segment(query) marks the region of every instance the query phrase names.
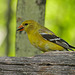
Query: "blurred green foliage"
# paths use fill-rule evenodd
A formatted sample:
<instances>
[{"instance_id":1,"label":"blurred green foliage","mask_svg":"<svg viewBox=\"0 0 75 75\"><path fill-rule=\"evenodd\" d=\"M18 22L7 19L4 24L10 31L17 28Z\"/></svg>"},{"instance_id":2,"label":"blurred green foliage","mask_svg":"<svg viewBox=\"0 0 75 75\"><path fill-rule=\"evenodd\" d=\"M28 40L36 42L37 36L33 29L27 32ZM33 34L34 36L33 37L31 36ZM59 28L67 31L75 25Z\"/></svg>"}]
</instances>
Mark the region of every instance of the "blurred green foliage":
<instances>
[{"instance_id":1,"label":"blurred green foliage","mask_svg":"<svg viewBox=\"0 0 75 75\"><path fill-rule=\"evenodd\" d=\"M75 9L74 11L75 7L75 3L74 5L75 1L75 0L47 0L46 9L45 22L45 26L52 30L52 31L60 37L67 41L69 43L74 46L75 44L75 38L74 40L75 36Z\"/></svg>"},{"instance_id":2,"label":"blurred green foliage","mask_svg":"<svg viewBox=\"0 0 75 75\"><path fill-rule=\"evenodd\" d=\"M17 0L0 0L0 9L1 11L0 11L0 36L1 38L0 38L0 43L2 44L0 45L0 56L7 56L7 54L8 54L8 56L15 56L15 38L16 36L15 36L15 31L16 31L16 5L17 5ZM7 45L8 43L7 43L7 36L4 35L7 35L7 32L9 30L8 37L9 37L9 41L8 42L9 42L9 46L8 46L9 47L9 50L7 50ZM8 21L8 18L10 19L10 21ZM8 26L8 24L10 25ZM8 51L6 52L6 51ZM9 15L10 14L10 15ZM10 16L11 16L11 17ZM9 17L10 17L10 18ZM7 53L8 52L8 53Z\"/></svg>"},{"instance_id":3,"label":"blurred green foliage","mask_svg":"<svg viewBox=\"0 0 75 75\"><path fill-rule=\"evenodd\" d=\"M68 42L72 45L75 45L75 38L74 40L75 36L75 0L47 0L46 5L46 9L45 22L45 26L51 30L56 34ZM15 56L15 42L16 34L15 36L16 32L16 12L17 0L10 0L11 1L9 2L10 1L8 0L0 0L0 56L8 56L6 55L11 56ZM9 48L8 49L10 50L5 50L7 49L7 44L8 44L6 40L7 40L6 34L7 35L8 28L9 28L9 34L8 33L9 41L9 46L8 46ZM11 16L11 18L10 23L9 21L7 21L8 19L6 18L10 17ZM8 15L7 15L9 11L10 15L10 16ZM9 23L9 27L8 27L7 23L8 22L9 22L8 25ZM10 12L9 8L12 10ZM7 51L9 52L7 53L6 51ZM10 7L9 4L9 3L10 3Z\"/></svg>"}]
</instances>

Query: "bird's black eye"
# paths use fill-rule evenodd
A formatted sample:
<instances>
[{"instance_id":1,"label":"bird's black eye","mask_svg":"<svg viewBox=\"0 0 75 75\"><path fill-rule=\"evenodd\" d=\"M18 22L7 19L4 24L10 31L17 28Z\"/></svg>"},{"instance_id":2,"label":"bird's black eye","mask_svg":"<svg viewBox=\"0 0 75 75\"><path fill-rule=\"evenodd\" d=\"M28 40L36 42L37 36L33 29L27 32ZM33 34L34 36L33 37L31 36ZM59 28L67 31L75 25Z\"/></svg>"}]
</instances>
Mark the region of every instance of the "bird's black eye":
<instances>
[{"instance_id":1,"label":"bird's black eye","mask_svg":"<svg viewBox=\"0 0 75 75\"><path fill-rule=\"evenodd\" d=\"M27 24L29 23L25 23L25 26L29 25Z\"/></svg>"}]
</instances>

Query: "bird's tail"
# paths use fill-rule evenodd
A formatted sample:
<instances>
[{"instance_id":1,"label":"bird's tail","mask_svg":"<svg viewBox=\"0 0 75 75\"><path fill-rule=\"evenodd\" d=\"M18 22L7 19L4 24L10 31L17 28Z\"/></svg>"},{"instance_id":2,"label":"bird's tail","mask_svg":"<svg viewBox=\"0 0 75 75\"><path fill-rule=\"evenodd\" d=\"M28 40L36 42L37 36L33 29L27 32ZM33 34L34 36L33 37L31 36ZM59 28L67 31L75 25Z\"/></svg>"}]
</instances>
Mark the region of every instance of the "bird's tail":
<instances>
[{"instance_id":1,"label":"bird's tail","mask_svg":"<svg viewBox=\"0 0 75 75\"><path fill-rule=\"evenodd\" d=\"M75 49L75 47L71 46L70 44L69 46L70 48L74 48L69 50L75 51L75 50L72 49Z\"/></svg>"}]
</instances>

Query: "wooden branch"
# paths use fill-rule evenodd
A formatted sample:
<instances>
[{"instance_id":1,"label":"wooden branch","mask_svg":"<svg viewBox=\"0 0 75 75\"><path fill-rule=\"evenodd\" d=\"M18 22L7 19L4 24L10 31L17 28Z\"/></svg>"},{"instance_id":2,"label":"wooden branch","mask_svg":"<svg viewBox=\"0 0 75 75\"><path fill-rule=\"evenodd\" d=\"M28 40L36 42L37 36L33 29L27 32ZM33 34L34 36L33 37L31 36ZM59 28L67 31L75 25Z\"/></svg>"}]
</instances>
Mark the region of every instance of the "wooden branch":
<instances>
[{"instance_id":1,"label":"wooden branch","mask_svg":"<svg viewBox=\"0 0 75 75\"><path fill-rule=\"evenodd\" d=\"M48 52L40 55L37 55L33 57L0 57L0 75L75 75L75 52L60 51L56 51L52 52Z\"/></svg>"}]
</instances>

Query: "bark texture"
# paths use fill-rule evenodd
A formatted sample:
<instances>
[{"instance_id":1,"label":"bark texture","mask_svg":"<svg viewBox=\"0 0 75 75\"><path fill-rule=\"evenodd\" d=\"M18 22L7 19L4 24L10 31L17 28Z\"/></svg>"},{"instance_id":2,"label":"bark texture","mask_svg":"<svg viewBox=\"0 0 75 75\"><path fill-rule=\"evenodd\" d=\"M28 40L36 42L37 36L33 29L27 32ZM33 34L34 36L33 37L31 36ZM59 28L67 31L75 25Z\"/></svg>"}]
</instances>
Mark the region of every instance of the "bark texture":
<instances>
[{"instance_id":1,"label":"bark texture","mask_svg":"<svg viewBox=\"0 0 75 75\"><path fill-rule=\"evenodd\" d=\"M54 51L56 52L49 52L39 55L37 55L33 57L0 57L0 75L75 75L75 52L59 51L61 52Z\"/></svg>"},{"instance_id":2,"label":"bark texture","mask_svg":"<svg viewBox=\"0 0 75 75\"><path fill-rule=\"evenodd\" d=\"M25 20L34 20L41 24L42 25L44 25L44 21L45 11L45 6L46 0L31 0L33 1L27 0L18 0L17 9L17 28L20 24L21 26L21 23ZM18 33L20 32L16 32L16 56L30 56L41 53L40 51L31 45L26 34L24 33L26 32Z\"/></svg>"}]
</instances>

